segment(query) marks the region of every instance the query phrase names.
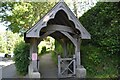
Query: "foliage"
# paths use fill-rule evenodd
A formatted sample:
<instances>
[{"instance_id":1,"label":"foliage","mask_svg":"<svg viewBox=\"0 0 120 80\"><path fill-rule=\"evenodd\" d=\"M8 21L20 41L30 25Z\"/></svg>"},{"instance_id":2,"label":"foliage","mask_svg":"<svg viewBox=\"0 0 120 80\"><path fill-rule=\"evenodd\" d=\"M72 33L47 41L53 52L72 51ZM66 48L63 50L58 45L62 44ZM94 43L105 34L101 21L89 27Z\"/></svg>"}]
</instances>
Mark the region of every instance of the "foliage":
<instances>
[{"instance_id":1,"label":"foliage","mask_svg":"<svg viewBox=\"0 0 120 80\"><path fill-rule=\"evenodd\" d=\"M60 54L61 54L62 58L64 55L63 48L61 44L57 41L55 39L55 51ZM70 57L74 54L75 50L74 45L73 44L68 42L67 45L67 51L68 55L66 56Z\"/></svg>"},{"instance_id":2,"label":"foliage","mask_svg":"<svg viewBox=\"0 0 120 80\"><path fill-rule=\"evenodd\" d=\"M56 53L62 55L60 56L64 56L63 51L63 49L60 43L56 40L55 41L55 51Z\"/></svg>"},{"instance_id":3,"label":"foliage","mask_svg":"<svg viewBox=\"0 0 120 80\"><path fill-rule=\"evenodd\" d=\"M40 55L46 54L47 53L46 48L46 46L43 46L41 51Z\"/></svg>"},{"instance_id":4,"label":"foliage","mask_svg":"<svg viewBox=\"0 0 120 80\"><path fill-rule=\"evenodd\" d=\"M87 41L85 39L82 43L83 46L82 51L82 55L83 63L86 67L89 73L88 75L92 75L94 77L114 77L118 75L118 57L117 57L120 47L120 41L119 43L120 38L119 33L120 35L120 27L119 23L120 19L120 3L112 3L107 2L109 3L97 3L96 6L91 9L87 12L81 17L80 16L80 21L83 25L89 32L90 32L92 39ZM89 45L91 46L88 46Z\"/></svg>"},{"instance_id":5,"label":"foliage","mask_svg":"<svg viewBox=\"0 0 120 80\"><path fill-rule=\"evenodd\" d=\"M102 50L101 49L91 45L87 46L82 46L81 48L81 52L82 56L81 54L82 61L82 65L84 65L84 66L87 70L87 77L98 78L110 78L117 77L118 73L118 68L117 70L118 65L117 67L116 64L118 60L117 61L117 56L115 55L114 54L111 58L107 57L106 58L106 53L102 53Z\"/></svg>"},{"instance_id":6,"label":"foliage","mask_svg":"<svg viewBox=\"0 0 120 80\"><path fill-rule=\"evenodd\" d=\"M120 30L119 26L120 28L119 22L120 24L119 20L120 22L120 9L118 9L119 7L118 8L119 3L98 3L97 6L96 6L90 10L80 18L81 23L85 26L92 36L92 38L89 42L90 45L90 43L94 45L102 48L103 50L108 52L110 54L108 55L116 54L118 53L120 46L119 46L120 44L118 40L120 39L119 35L120 31ZM86 44L88 44L87 42Z\"/></svg>"},{"instance_id":7,"label":"foliage","mask_svg":"<svg viewBox=\"0 0 120 80\"><path fill-rule=\"evenodd\" d=\"M0 53L6 53L6 41L4 39L4 33L0 33Z\"/></svg>"},{"instance_id":8,"label":"foliage","mask_svg":"<svg viewBox=\"0 0 120 80\"><path fill-rule=\"evenodd\" d=\"M67 43L67 49L68 57L73 57L73 54L75 54L75 48L73 44L71 43Z\"/></svg>"},{"instance_id":9,"label":"foliage","mask_svg":"<svg viewBox=\"0 0 120 80\"><path fill-rule=\"evenodd\" d=\"M8 28L12 30L12 32L18 32L23 33L28 29L32 27L37 21L43 17L43 15L44 15L53 7L56 2L59 2L57 1L52 1L47 0L47 2L24 2L24 0L20 1L22 2L0 2L0 22L1 20L5 22L5 23L9 22L12 24L8 25ZM69 0L64 1L68 4L71 9L72 10L73 10L77 17L78 15L77 13L80 11L83 15L83 11L84 12L90 8L90 7L94 5L94 3L92 3L85 1L80 1L81 3L78 4L79 1L71 0L73 1L69 2ZM83 5L81 6L78 5ZM85 7L86 6L88 7Z\"/></svg>"},{"instance_id":10,"label":"foliage","mask_svg":"<svg viewBox=\"0 0 120 80\"><path fill-rule=\"evenodd\" d=\"M56 40L55 41L55 50L50 52L52 53L52 58L56 65L57 63L57 62L58 58L57 60L58 55L61 55L61 57L64 57L64 53L62 45ZM67 43L67 57L73 57L73 54L75 54L75 49L73 44L71 43Z\"/></svg>"},{"instance_id":11,"label":"foliage","mask_svg":"<svg viewBox=\"0 0 120 80\"><path fill-rule=\"evenodd\" d=\"M51 56L53 60L55 63L56 65L58 62L58 55L61 55L63 57L64 56L63 51L63 49L60 43L56 40L55 39L54 46L55 44L55 49L52 51L51 52L52 55Z\"/></svg>"},{"instance_id":12,"label":"foliage","mask_svg":"<svg viewBox=\"0 0 120 80\"><path fill-rule=\"evenodd\" d=\"M51 56L53 61L57 66L58 63L58 53L55 52L57 51L52 51L49 53L53 54Z\"/></svg>"},{"instance_id":13,"label":"foliage","mask_svg":"<svg viewBox=\"0 0 120 80\"><path fill-rule=\"evenodd\" d=\"M20 43L16 44L14 51L14 59L17 72L21 75L26 75L28 71L29 59L29 45L22 41Z\"/></svg>"},{"instance_id":14,"label":"foliage","mask_svg":"<svg viewBox=\"0 0 120 80\"><path fill-rule=\"evenodd\" d=\"M42 47L46 47L46 52L48 53L52 50L54 50L54 40L55 42L54 38L53 38L49 36L45 38L44 37L43 42L42 40L38 46L38 54L41 55Z\"/></svg>"},{"instance_id":15,"label":"foliage","mask_svg":"<svg viewBox=\"0 0 120 80\"><path fill-rule=\"evenodd\" d=\"M43 17L43 14L44 16L46 12L47 13L51 8L52 6L53 8L54 3L46 2L36 2L38 3L34 2L13 2L9 3L11 2L5 2L7 3L2 3L2 11L4 14L2 17L3 20L2 21L10 22L10 25L8 25L8 28L12 30L12 32L16 32L21 33L23 34L26 30L32 27L39 19ZM10 15L6 14L5 16L5 13L7 10Z\"/></svg>"},{"instance_id":16,"label":"foliage","mask_svg":"<svg viewBox=\"0 0 120 80\"><path fill-rule=\"evenodd\" d=\"M14 33L10 31L5 31L7 32L0 33L0 52L3 53L8 53L6 54L11 53L13 53L14 48L15 44L22 40L21 36L20 38L19 36L16 32L14 35Z\"/></svg>"}]
</instances>

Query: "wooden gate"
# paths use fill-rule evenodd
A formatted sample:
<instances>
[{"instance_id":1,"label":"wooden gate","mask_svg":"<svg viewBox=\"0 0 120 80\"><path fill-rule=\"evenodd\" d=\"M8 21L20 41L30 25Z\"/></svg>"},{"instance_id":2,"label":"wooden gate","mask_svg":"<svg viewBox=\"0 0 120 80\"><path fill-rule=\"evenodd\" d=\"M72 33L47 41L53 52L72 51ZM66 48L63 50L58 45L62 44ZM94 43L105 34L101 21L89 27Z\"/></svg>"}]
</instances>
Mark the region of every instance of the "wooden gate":
<instances>
[{"instance_id":1,"label":"wooden gate","mask_svg":"<svg viewBox=\"0 0 120 80\"><path fill-rule=\"evenodd\" d=\"M59 56L58 54L58 78L64 78L71 77L75 77L76 73L75 71L76 69L75 59L75 55L73 55L73 58L61 58L60 54Z\"/></svg>"}]
</instances>

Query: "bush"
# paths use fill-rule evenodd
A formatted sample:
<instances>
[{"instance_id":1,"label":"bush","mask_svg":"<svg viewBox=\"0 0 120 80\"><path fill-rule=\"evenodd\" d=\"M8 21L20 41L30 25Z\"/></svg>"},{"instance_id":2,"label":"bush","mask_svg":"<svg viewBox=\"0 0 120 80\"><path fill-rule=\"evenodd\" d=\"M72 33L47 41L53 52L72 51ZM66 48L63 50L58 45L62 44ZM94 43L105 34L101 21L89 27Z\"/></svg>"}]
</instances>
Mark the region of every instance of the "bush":
<instances>
[{"instance_id":1,"label":"bush","mask_svg":"<svg viewBox=\"0 0 120 80\"><path fill-rule=\"evenodd\" d=\"M54 51L51 51L52 56L51 54L52 59L57 66L58 63L58 55L61 55L62 58L64 56L63 51L63 49L60 43L59 43L56 39L54 43L55 47Z\"/></svg>"},{"instance_id":2,"label":"bush","mask_svg":"<svg viewBox=\"0 0 120 80\"><path fill-rule=\"evenodd\" d=\"M120 19L119 16L120 18L120 8L118 8L118 6L120 3L97 3L96 6L91 9L81 17L80 16L80 21L86 29L90 32L92 39L87 42L83 43L86 45L91 44L102 49L102 50L106 52L106 55L113 56L114 54L118 54L118 53L120 49L120 45L119 47L120 43L119 41L120 37L119 35L120 33L120 27L119 23Z\"/></svg>"},{"instance_id":3,"label":"bush","mask_svg":"<svg viewBox=\"0 0 120 80\"><path fill-rule=\"evenodd\" d=\"M55 41L54 45L55 43L55 50L50 52L52 53L52 58L56 65L58 62L58 55L61 55L61 57L64 57L64 53L62 45L56 40ZM73 57L73 55L75 52L75 48L73 44L71 43L67 43L67 57Z\"/></svg>"},{"instance_id":4,"label":"bush","mask_svg":"<svg viewBox=\"0 0 120 80\"><path fill-rule=\"evenodd\" d=\"M43 45L40 55L42 55L48 53L46 51L46 47L44 46Z\"/></svg>"},{"instance_id":5,"label":"bush","mask_svg":"<svg viewBox=\"0 0 120 80\"><path fill-rule=\"evenodd\" d=\"M63 49L60 43L56 40L55 41L54 45L55 43L55 50L58 56L58 54L60 54L62 58L64 56L63 51Z\"/></svg>"},{"instance_id":6,"label":"bush","mask_svg":"<svg viewBox=\"0 0 120 80\"><path fill-rule=\"evenodd\" d=\"M104 55L107 54L103 52L102 49L96 47L91 45L87 46L81 46L81 51L82 65L84 65L87 70L87 77L91 77L102 78L110 78L117 77L118 73L118 70L116 64L117 66L117 56L115 55L111 57Z\"/></svg>"},{"instance_id":7,"label":"bush","mask_svg":"<svg viewBox=\"0 0 120 80\"><path fill-rule=\"evenodd\" d=\"M21 75L26 75L28 73L29 59L28 60L29 56L29 45L22 41L20 42L15 45L14 52L14 59L17 72Z\"/></svg>"},{"instance_id":8,"label":"bush","mask_svg":"<svg viewBox=\"0 0 120 80\"><path fill-rule=\"evenodd\" d=\"M57 66L58 64L58 53L55 52L57 51L51 51L52 56L51 54L52 59Z\"/></svg>"},{"instance_id":9,"label":"bush","mask_svg":"<svg viewBox=\"0 0 120 80\"><path fill-rule=\"evenodd\" d=\"M120 3L102 3L98 2L95 7L94 7L87 12L81 17L80 16L80 21L82 24L88 31L91 35L91 40L84 40L82 43L82 56L83 60L82 61L86 68L89 76L92 77L102 77L107 78L116 77L118 74L118 56L120 49L120 35L119 37L120 31L120 27L119 23L120 19L120 9L119 7Z\"/></svg>"}]
</instances>

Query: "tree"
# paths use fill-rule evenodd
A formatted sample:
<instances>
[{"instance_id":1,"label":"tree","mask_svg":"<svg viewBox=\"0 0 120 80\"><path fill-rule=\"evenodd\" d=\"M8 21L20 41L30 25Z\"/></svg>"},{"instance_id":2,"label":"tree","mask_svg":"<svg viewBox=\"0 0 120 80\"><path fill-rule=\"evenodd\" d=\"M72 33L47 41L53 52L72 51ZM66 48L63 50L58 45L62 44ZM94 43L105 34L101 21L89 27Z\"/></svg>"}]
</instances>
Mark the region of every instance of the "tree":
<instances>
[{"instance_id":1,"label":"tree","mask_svg":"<svg viewBox=\"0 0 120 80\"><path fill-rule=\"evenodd\" d=\"M78 16L78 12L77 14L78 9L77 5L77 1L74 0L73 3L74 8L74 12L76 16L77 18Z\"/></svg>"},{"instance_id":2,"label":"tree","mask_svg":"<svg viewBox=\"0 0 120 80\"><path fill-rule=\"evenodd\" d=\"M20 35L16 33L14 35L14 33L10 31L5 31L7 32L0 33L0 53L8 53L6 54L11 53L13 53L14 48L15 44L22 40L22 38L18 36Z\"/></svg>"},{"instance_id":3,"label":"tree","mask_svg":"<svg viewBox=\"0 0 120 80\"><path fill-rule=\"evenodd\" d=\"M20 37L19 38L19 34L15 33L14 35L14 33L10 31L6 31L5 33L6 37L5 35L6 42L5 40L6 44L6 50L7 52L5 53L13 53L14 48L16 43L17 43L23 39Z\"/></svg>"},{"instance_id":4,"label":"tree","mask_svg":"<svg viewBox=\"0 0 120 80\"><path fill-rule=\"evenodd\" d=\"M27 30L33 26L39 19L43 17L43 14L44 16L46 12L47 13L51 8L52 6L53 8L54 3L46 2L14 2L10 3L2 3L5 4L1 7L3 7L2 9L4 10L2 10L4 13L3 17L2 15L3 21L10 22L10 26L9 24L8 27L13 32L23 33L22 34ZM8 11L9 9L9 16L7 13L5 16L5 12ZM11 16L10 14L11 12ZM4 9L5 8L7 9Z\"/></svg>"},{"instance_id":5,"label":"tree","mask_svg":"<svg viewBox=\"0 0 120 80\"><path fill-rule=\"evenodd\" d=\"M81 16L87 11L93 7L94 7L97 2L97 0L92 1L84 0L72 0L73 10L74 13L77 18L79 18Z\"/></svg>"},{"instance_id":6,"label":"tree","mask_svg":"<svg viewBox=\"0 0 120 80\"><path fill-rule=\"evenodd\" d=\"M12 32L14 32L23 33L34 25L37 21L43 17L44 14L45 16L45 12L46 13L53 7L56 2L52 1L54 2L51 2L48 0L48 2L24 2L24 0L20 1L22 2L1 2L2 5L1 6L0 12L1 14L0 16L1 20L7 23L10 22L9 25L7 25L10 30L11 28ZM79 16L78 13L81 14L87 10L88 10L89 7L91 7L91 3L88 2L88 5L86 0L86 2L82 1L72 1L72 3L68 3L69 1L67 0L66 3L69 4L70 4L70 6L71 10L73 5L73 10L77 18ZM87 5L87 9L86 7Z\"/></svg>"},{"instance_id":7,"label":"tree","mask_svg":"<svg viewBox=\"0 0 120 80\"><path fill-rule=\"evenodd\" d=\"M6 45L4 37L6 35L4 33L0 33L0 53L6 53Z\"/></svg>"}]
</instances>

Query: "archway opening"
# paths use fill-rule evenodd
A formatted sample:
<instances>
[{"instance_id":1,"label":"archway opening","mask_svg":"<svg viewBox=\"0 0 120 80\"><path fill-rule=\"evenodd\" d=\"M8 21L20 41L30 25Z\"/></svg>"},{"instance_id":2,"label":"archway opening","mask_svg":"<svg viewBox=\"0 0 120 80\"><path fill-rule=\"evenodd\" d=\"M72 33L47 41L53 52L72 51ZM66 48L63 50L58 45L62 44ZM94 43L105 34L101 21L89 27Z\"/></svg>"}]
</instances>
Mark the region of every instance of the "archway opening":
<instances>
[{"instance_id":1,"label":"archway opening","mask_svg":"<svg viewBox=\"0 0 120 80\"><path fill-rule=\"evenodd\" d=\"M67 15L63 10L59 10L56 14L54 18L55 19L51 19L47 22L47 26L43 27L40 31L40 42L45 39L48 39L45 37L50 36L55 39L54 46L55 44L55 48L51 51L52 55L52 57L54 61L56 64L57 66L59 63L58 55L60 55L61 59L60 57L61 61L63 59L61 58L70 59L70 61L68 60L67 62L66 60L62 62L66 62L63 64L65 64L69 65L69 62L72 66L69 66L68 65L68 70L65 70L65 72L63 72L64 74L68 73L72 73L73 69L73 65L75 66L74 63L71 63L73 55L75 54L75 49L76 43L74 39L73 40L73 36L76 36L74 35L79 33L77 29L75 27L74 23L70 20L69 19ZM45 61L47 62L47 60L50 61L49 58ZM49 69L49 66L46 67ZM72 71L70 71L70 67L71 67L71 70ZM48 65L50 63L49 61ZM59 72L60 71L56 72L59 73ZM60 68L59 66L58 68ZM74 61L75 63L75 60Z\"/></svg>"},{"instance_id":2,"label":"archway opening","mask_svg":"<svg viewBox=\"0 0 120 80\"><path fill-rule=\"evenodd\" d=\"M47 58L46 58L44 56L40 58L41 60L40 60L40 64L41 66L40 67L41 76L43 74L43 77L51 77L52 76L52 77L56 77L54 75L56 75L57 76L58 73L57 71L58 71L58 68L57 65L58 65L58 55L61 55L61 57L64 57L65 58L65 57L72 57L73 54L75 54L75 47L71 40L66 36L60 32L58 31L55 31L55 32L51 33L50 34L46 35L47 32L44 32L44 34L43 35L41 35L41 38L42 36L45 35L45 36L42 38L42 40L40 41L40 45L42 43L42 40L46 39L47 41L52 41L47 38L51 38L53 40L55 39L55 41L54 44L52 43L52 45L56 45L54 46L54 49L50 50L49 54L46 55ZM45 73L45 69L47 70L47 69L49 69L49 67L51 67L51 70L55 70L55 71L50 71L50 72L52 72L52 73L50 73L50 76L49 75L45 76L46 74L48 74L48 72ZM55 63L56 67L54 66L54 69L53 69L53 64L50 65L50 63L53 63L51 62L51 58L50 57L52 57L53 62ZM47 45L44 46L47 47ZM46 53L46 51L43 52ZM44 65L44 68L43 68L43 65ZM54 74L54 75L51 75L51 74ZM51 44L50 42L48 43ZM43 31L42 29L41 31ZM48 35L49 37L47 37ZM51 54L50 56L49 54ZM53 39L53 38L55 38ZM43 63L45 63L43 64ZM49 32L49 31L48 32ZM51 37L52 37L52 38ZM53 47L53 46L52 46ZM42 50L41 50L42 51ZM49 56L48 55L49 55ZM47 66L48 65L48 66ZM49 71L49 70L48 70Z\"/></svg>"}]
</instances>

